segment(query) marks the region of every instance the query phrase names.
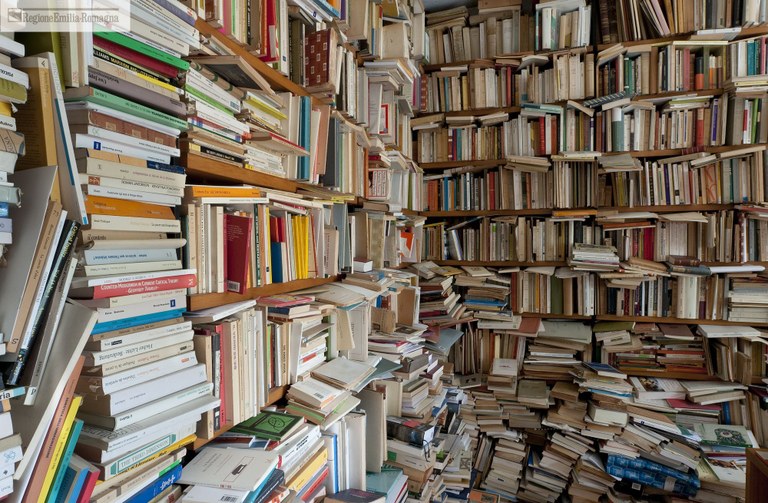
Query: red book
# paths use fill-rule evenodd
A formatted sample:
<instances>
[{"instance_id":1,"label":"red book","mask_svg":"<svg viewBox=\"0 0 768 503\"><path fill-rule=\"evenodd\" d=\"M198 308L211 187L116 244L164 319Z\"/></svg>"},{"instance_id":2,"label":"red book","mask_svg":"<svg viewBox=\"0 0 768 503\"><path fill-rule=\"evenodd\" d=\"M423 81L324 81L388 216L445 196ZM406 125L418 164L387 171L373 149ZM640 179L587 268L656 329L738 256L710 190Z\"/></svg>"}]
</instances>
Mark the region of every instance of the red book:
<instances>
[{"instance_id":1,"label":"red book","mask_svg":"<svg viewBox=\"0 0 768 503\"><path fill-rule=\"evenodd\" d=\"M85 481L85 482L76 503L88 503L95 488L99 475L99 470L92 471L90 469Z\"/></svg>"},{"instance_id":2,"label":"red book","mask_svg":"<svg viewBox=\"0 0 768 503\"><path fill-rule=\"evenodd\" d=\"M546 132L545 117L539 117L539 126L538 151L536 155L543 156L541 155L546 155Z\"/></svg>"},{"instance_id":3,"label":"red book","mask_svg":"<svg viewBox=\"0 0 768 503\"><path fill-rule=\"evenodd\" d=\"M249 270L249 262L251 243L251 236L253 225L253 218L249 216L241 216L230 214L224 214L225 238L224 242L225 250L225 278L228 291L244 294L246 289Z\"/></svg>"},{"instance_id":4,"label":"red book","mask_svg":"<svg viewBox=\"0 0 768 503\"><path fill-rule=\"evenodd\" d=\"M155 278L128 282L94 286L92 287L74 289L73 293L79 298L87 297L85 298L100 299L121 296L162 291L185 288L190 288L196 286L197 282L196 274L185 274L176 276L166 276Z\"/></svg>"},{"instance_id":5,"label":"red book","mask_svg":"<svg viewBox=\"0 0 768 503\"><path fill-rule=\"evenodd\" d=\"M696 109L695 135L695 146L704 146L705 131L704 120L704 109L702 108Z\"/></svg>"},{"instance_id":6,"label":"red book","mask_svg":"<svg viewBox=\"0 0 768 503\"><path fill-rule=\"evenodd\" d=\"M168 78L177 78L179 74L179 70L171 65L162 62L151 57L108 40L99 37L98 32L94 33L93 42L94 46L113 54L130 62L135 63L153 72Z\"/></svg>"}]
</instances>

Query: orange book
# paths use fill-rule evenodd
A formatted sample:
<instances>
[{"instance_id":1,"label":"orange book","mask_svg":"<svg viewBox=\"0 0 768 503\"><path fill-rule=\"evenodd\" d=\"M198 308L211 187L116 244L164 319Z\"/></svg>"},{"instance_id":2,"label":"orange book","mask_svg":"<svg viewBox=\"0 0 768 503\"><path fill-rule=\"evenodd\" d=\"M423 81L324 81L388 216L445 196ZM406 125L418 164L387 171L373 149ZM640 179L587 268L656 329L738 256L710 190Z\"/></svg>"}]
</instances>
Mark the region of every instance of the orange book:
<instances>
[{"instance_id":1,"label":"orange book","mask_svg":"<svg viewBox=\"0 0 768 503\"><path fill-rule=\"evenodd\" d=\"M555 217L578 216L597 215L597 209L558 209L552 211L552 216Z\"/></svg>"},{"instance_id":2,"label":"orange book","mask_svg":"<svg viewBox=\"0 0 768 503\"><path fill-rule=\"evenodd\" d=\"M246 197L250 198L257 197L263 197L263 194L259 188L253 187L212 186L192 185L185 186L185 198L215 197Z\"/></svg>"},{"instance_id":3,"label":"orange book","mask_svg":"<svg viewBox=\"0 0 768 503\"><path fill-rule=\"evenodd\" d=\"M117 199L98 196L88 195L85 200L86 213L91 214L134 217L145 218L154 218L170 220L176 219L171 208L165 206L135 201Z\"/></svg>"}]
</instances>

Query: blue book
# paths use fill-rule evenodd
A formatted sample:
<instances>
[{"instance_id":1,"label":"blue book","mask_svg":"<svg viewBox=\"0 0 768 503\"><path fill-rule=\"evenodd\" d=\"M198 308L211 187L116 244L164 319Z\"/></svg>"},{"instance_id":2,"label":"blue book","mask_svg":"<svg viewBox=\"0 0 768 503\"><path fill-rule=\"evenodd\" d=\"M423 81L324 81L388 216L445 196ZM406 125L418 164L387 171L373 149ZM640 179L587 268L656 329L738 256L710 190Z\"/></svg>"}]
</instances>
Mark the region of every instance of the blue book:
<instances>
[{"instance_id":1,"label":"blue book","mask_svg":"<svg viewBox=\"0 0 768 503\"><path fill-rule=\"evenodd\" d=\"M155 161L147 161L147 168L159 171L163 171L171 173L180 174L185 174L185 168L177 165L160 163Z\"/></svg>"},{"instance_id":2,"label":"blue book","mask_svg":"<svg viewBox=\"0 0 768 503\"><path fill-rule=\"evenodd\" d=\"M70 466L68 466L65 475L65 480L62 485L67 484L65 489L64 487L60 490L55 503L76 503L89 475L89 470L82 470L78 471ZM72 480L68 484L67 480Z\"/></svg>"},{"instance_id":3,"label":"blue book","mask_svg":"<svg viewBox=\"0 0 768 503\"><path fill-rule=\"evenodd\" d=\"M182 467L180 463L179 463L164 472L160 477L136 494L127 500L126 503L147 503L173 484L181 477Z\"/></svg>"},{"instance_id":4,"label":"blue book","mask_svg":"<svg viewBox=\"0 0 768 503\"><path fill-rule=\"evenodd\" d=\"M58 500L58 496L63 487L64 480L68 468L69 462L74 452L74 449L77 442L84 423L81 419L76 419L73 424L58 466L50 491L45 500L47 502L54 502Z\"/></svg>"},{"instance_id":5,"label":"blue book","mask_svg":"<svg viewBox=\"0 0 768 503\"><path fill-rule=\"evenodd\" d=\"M277 487L285 482L285 475L283 471L276 468L264 481L259 487L249 493L244 503L262 503L270 497Z\"/></svg>"},{"instance_id":6,"label":"blue book","mask_svg":"<svg viewBox=\"0 0 768 503\"><path fill-rule=\"evenodd\" d=\"M285 281L283 277L282 250L281 243L277 242L272 242L270 245L270 249L272 269L272 283L281 283Z\"/></svg>"},{"instance_id":7,"label":"blue book","mask_svg":"<svg viewBox=\"0 0 768 503\"><path fill-rule=\"evenodd\" d=\"M0 218L5 218L9 216L9 204L5 202L0 202Z\"/></svg>"},{"instance_id":8,"label":"blue book","mask_svg":"<svg viewBox=\"0 0 768 503\"><path fill-rule=\"evenodd\" d=\"M92 334L98 334L115 330L123 329L166 320L181 317L186 309L174 309L125 319L101 323L97 323L92 331Z\"/></svg>"}]
</instances>

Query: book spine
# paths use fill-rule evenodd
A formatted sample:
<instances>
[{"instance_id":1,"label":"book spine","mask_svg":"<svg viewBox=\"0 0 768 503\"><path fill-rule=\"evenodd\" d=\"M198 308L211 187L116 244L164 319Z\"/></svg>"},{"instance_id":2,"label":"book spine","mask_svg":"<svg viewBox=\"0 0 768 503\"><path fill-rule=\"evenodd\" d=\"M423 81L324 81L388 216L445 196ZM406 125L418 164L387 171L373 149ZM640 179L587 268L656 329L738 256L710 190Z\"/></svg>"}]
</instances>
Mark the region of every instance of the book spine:
<instances>
[{"instance_id":1,"label":"book spine","mask_svg":"<svg viewBox=\"0 0 768 503\"><path fill-rule=\"evenodd\" d=\"M113 76L96 68L89 67L88 73L89 77L89 84L102 87L112 92L143 103L151 104L155 107L167 113L179 116L185 116L187 112L187 108L186 104L178 99L178 95L170 97L163 93L154 91L151 83L143 79L137 78L136 80L145 84L143 85L139 84Z\"/></svg>"},{"instance_id":2,"label":"book spine","mask_svg":"<svg viewBox=\"0 0 768 503\"><path fill-rule=\"evenodd\" d=\"M163 474L153 483L126 501L126 503L137 503L150 501L181 478L182 468L180 463L172 469Z\"/></svg>"},{"instance_id":3,"label":"book spine","mask_svg":"<svg viewBox=\"0 0 768 503\"><path fill-rule=\"evenodd\" d=\"M95 230L118 230L134 232L149 232L180 233L180 223L176 220L126 217L114 215L109 215L91 214L91 222L90 229Z\"/></svg>"},{"instance_id":4,"label":"book spine","mask_svg":"<svg viewBox=\"0 0 768 503\"><path fill-rule=\"evenodd\" d=\"M177 356L165 359L160 363L156 362L106 377L96 377L82 376L78 382L77 391L81 393L89 393L99 395L110 394L163 376L172 373L180 371L197 364L197 359L193 353L188 352Z\"/></svg>"},{"instance_id":5,"label":"book spine","mask_svg":"<svg viewBox=\"0 0 768 503\"><path fill-rule=\"evenodd\" d=\"M173 346L178 352L178 344L185 348L189 347L188 341L192 339L193 332L187 331L175 335L144 342L137 344L99 352L85 352L86 358L86 365L91 366L98 366L157 350L166 347Z\"/></svg>"}]
</instances>

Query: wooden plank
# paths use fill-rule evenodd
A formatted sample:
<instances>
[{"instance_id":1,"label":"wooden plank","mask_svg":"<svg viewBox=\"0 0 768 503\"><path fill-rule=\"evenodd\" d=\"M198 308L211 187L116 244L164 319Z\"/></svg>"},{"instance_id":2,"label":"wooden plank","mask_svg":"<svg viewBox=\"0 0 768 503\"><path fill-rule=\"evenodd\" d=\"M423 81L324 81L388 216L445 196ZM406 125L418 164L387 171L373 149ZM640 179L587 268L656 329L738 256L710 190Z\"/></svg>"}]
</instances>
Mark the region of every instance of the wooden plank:
<instances>
[{"instance_id":1,"label":"wooden plank","mask_svg":"<svg viewBox=\"0 0 768 503\"><path fill-rule=\"evenodd\" d=\"M242 301L262 296L276 295L318 286L338 281L340 277L334 276L333 277L323 278L305 279L281 283L276 283L259 287L251 288L243 295L231 292L223 293L200 294L188 296L188 308L191 312L209 308Z\"/></svg>"}]
</instances>

